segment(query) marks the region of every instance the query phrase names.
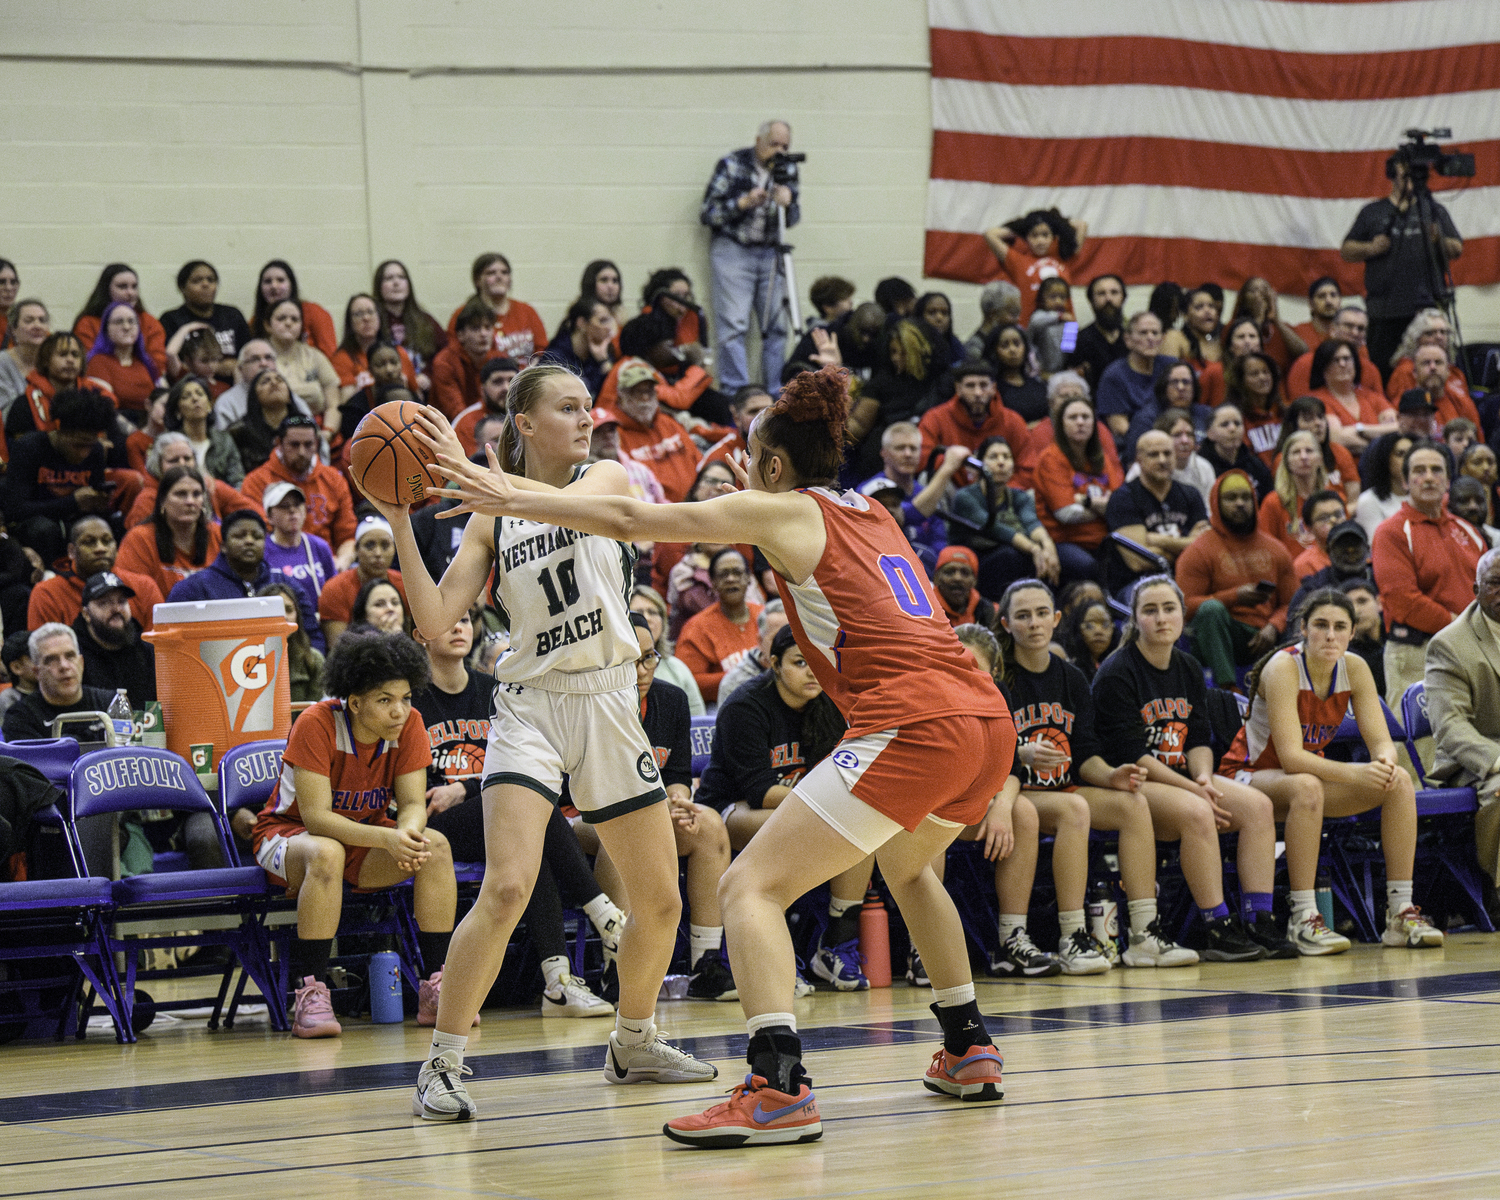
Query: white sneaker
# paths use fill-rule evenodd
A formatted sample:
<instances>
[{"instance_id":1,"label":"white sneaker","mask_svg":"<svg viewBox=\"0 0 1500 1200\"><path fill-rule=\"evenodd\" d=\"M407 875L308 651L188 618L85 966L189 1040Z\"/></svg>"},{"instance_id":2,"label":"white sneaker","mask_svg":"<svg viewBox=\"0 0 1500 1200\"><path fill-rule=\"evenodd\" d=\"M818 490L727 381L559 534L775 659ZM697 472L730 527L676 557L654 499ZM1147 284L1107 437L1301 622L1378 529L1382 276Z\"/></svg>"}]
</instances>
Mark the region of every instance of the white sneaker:
<instances>
[{"instance_id":1,"label":"white sneaker","mask_svg":"<svg viewBox=\"0 0 1500 1200\"><path fill-rule=\"evenodd\" d=\"M615 1032L611 1031L603 1074L608 1082L622 1085L640 1082L679 1083L707 1082L717 1077L718 1069L711 1064L700 1061L656 1036L643 1044L621 1045Z\"/></svg>"},{"instance_id":2,"label":"white sneaker","mask_svg":"<svg viewBox=\"0 0 1500 1200\"><path fill-rule=\"evenodd\" d=\"M574 975L564 975L544 989L540 1005L540 1012L543 1017L614 1017L614 1009L609 1003L592 993L588 988L584 980Z\"/></svg>"},{"instance_id":3,"label":"white sneaker","mask_svg":"<svg viewBox=\"0 0 1500 1200\"><path fill-rule=\"evenodd\" d=\"M1315 908L1293 913L1288 923L1287 939L1295 945L1299 954L1305 956L1317 956L1343 953L1351 948L1350 940L1326 927L1320 912Z\"/></svg>"},{"instance_id":4,"label":"white sneaker","mask_svg":"<svg viewBox=\"0 0 1500 1200\"><path fill-rule=\"evenodd\" d=\"M1061 963L1063 974L1079 976L1106 973L1111 969L1111 963L1100 944L1086 930L1080 929L1059 940L1058 959Z\"/></svg>"},{"instance_id":5,"label":"white sneaker","mask_svg":"<svg viewBox=\"0 0 1500 1200\"><path fill-rule=\"evenodd\" d=\"M796 973L794 987L794 998L802 998L816 993L816 987L804 976L803 969L799 966Z\"/></svg>"},{"instance_id":6,"label":"white sneaker","mask_svg":"<svg viewBox=\"0 0 1500 1200\"><path fill-rule=\"evenodd\" d=\"M617 907L612 907L606 914L603 920L594 923L601 941L601 945L605 965L616 961L618 956L620 937L628 916Z\"/></svg>"},{"instance_id":7,"label":"white sneaker","mask_svg":"<svg viewBox=\"0 0 1500 1200\"><path fill-rule=\"evenodd\" d=\"M411 1103L413 1115L432 1121L470 1121L477 1115L477 1108L461 1079L472 1074L472 1069L466 1065L454 1068L453 1061L444 1054L424 1062L420 1070L416 1088Z\"/></svg>"},{"instance_id":8,"label":"white sneaker","mask_svg":"<svg viewBox=\"0 0 1500 1200\"><path fill-rule=\"evenodd\" d=\"M1426 920L1417 906L1409 905L1398 913L1393 911L1388 912L1387 926L1382 935L1383 945L1411 948L1438 947L1444 944L1444 934Z\"/></svg>"},{"instance_id":9,"label":"white sneaker","mask_svg":"<svg viewBox=\"0 0 1500 1200\"><path fill-rule=\"evenodd\" d=\"M1143 933L1130 932L1130 946L1123 953L1123 961L1127 967L1179 967L1199 963L1199 957L1196 952L1169 941L1162 933L1159 918L1150 924Z\"/></svg>"}]
</instances>

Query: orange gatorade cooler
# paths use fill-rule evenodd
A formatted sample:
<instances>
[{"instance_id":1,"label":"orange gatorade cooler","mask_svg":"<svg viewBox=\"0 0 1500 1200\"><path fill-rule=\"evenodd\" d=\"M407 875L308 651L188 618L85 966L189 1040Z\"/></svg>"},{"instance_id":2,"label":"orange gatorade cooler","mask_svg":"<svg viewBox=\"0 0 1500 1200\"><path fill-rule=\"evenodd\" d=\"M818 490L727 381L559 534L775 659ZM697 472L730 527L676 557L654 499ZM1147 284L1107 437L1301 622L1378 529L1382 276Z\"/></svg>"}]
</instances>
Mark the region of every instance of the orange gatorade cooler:
<instances>
[{"instance_id":1,"label":"orange gatorade cooler","mask_svg":"<svg viewBox=\"0 0 1500 1200\"><path fill-rule=\"evenodd\" d=\"M188 760L201 778L211 776L221 756L229 749L244 742L287 737L291 722L289 676L286 666L286 637L296 629L286 618L281 596L156 604L153 630L142 634L155 648L158 691L168 749Z\"/></svg>"}]
</instances>

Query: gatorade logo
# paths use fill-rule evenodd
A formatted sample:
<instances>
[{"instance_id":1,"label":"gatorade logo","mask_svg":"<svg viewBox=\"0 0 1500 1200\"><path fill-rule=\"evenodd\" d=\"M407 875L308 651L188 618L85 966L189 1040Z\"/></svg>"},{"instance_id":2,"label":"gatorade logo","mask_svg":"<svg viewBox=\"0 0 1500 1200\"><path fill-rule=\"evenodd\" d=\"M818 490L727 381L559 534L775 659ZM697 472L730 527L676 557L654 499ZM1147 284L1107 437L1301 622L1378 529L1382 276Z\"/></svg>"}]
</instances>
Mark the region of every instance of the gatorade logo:
<instances>
[{"instance_id":1,"label":"gatorade logo","mask_svg":"<svg viewBox=\"0 0 1500 1200\"><path fill-rule=\"evenodd\" d=\"M248 645L235 652L229 660L229 670L231 679L240 687L255 690L265 687L268 680L268 671L266 661L266 649L264 645Z\"/></svg>"}]
</instances>

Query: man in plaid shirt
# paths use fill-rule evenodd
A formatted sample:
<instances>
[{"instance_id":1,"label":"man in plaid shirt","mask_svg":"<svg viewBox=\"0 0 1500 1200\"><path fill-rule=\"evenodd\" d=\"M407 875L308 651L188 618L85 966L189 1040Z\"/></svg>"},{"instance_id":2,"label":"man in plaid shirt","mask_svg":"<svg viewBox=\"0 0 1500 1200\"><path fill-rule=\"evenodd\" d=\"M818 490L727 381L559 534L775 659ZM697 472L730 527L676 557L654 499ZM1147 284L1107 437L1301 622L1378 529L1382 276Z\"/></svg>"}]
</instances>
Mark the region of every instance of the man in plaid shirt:
<instances>
[{"instance_id":1,"label":"man in plaid shirt","mask_svg":"<svg viewBox=\"0 0 1500 1200\"><path fill-rule=\"evenodd\" d=\"M773 393L779 391L787 332L783 306L784 282L777 273L777 205L785 209L788 228L801 219L795 188L773 183L769 172L772 158L790 148L791 130L787 122L775 119L761 124L754 146L731 152L719 161L705 192L699 219L711 228L712 296L719 353L720 388L730 393L749 382L745 343L753 310L761 327L764 383Z\"/></svg>"}]
</instances>

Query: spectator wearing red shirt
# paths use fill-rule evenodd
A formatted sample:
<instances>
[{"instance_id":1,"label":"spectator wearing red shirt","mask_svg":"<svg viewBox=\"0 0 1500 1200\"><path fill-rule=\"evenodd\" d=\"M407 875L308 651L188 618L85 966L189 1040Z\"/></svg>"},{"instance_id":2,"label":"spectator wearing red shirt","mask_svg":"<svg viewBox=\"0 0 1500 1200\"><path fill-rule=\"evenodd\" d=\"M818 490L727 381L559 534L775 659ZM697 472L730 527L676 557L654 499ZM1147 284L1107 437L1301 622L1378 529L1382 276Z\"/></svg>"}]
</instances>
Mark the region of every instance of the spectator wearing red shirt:
<instances>
[{"instance_id":1,"label":"spectator wearing red shirt","mask_svg":"<svg viewBox=\"0 0 1500 1200\"><path fill-rule=\"evenodd\" d=\"M450 322L451 339L433 360L430 402L452 421L467 408L481 402L479 371L483 364L497 353L492 349L495 338L494 317L488 305L476 296L466 302Z\"/></svg>"},{"instance_id":2,"label":"spectator wearing red shirt","mask_svg":"<svg viewBox=\"0 0 1500 1200\"><path fill-rule=\"evenodd\" d=\"M692 673L705 702L712 704L719 699L719 685L726 672L758 648L758 620L763 606L747 602L746 597L750 579L749 565L737 549L728 546L714 555L709 564L710 581L719 599L691 617L683 627L675 648L676 656Z\"/></svg>"},{"instance_id":3,"label":"spectator wearing red shirt","mask_svg":"<svg viewBox=\"0 0 1500 1200\"><path fill-rule=\"evenodd\" d=\"M951 627L955 628L964 624L978 624L990 629L996 628L997 611L994 604L979 593L976 587L978 559L973 550L963 546L949 545L939 552L933 585Z\"/></svg>"},{"instance_id":4,"label":"spectator wearing red shirt","mask_svg":"<svg viewBox=\"0 0 1500 1200\"><path fill-rule=\"evenodd\" d=\"M1387 630L1384 651L1387 703L1396 709L1407 687L1424 678L1426 642L1464 611L1473 598L1473 581L1480 556L1490 548L1483 533L1448 511L1445 502L1449 482L1447 453L1427 438L1414 441L1402 465L1408 495L1398 511L1379 525L1372 541L1372 563L1383 606Z\"/></svg>"},{"instance_id":5,"label":"spectator wearing red shirt","mask_svg":"<svg viewBox=\"0 0 1500 1200\"><path fill-rule=\"evenodd\" d=\"M86 373L89 377L100 380L110 387L120 410L126 412L137 426L143 423L148 399L161 378L160 369L147 352L138 316L130 303L112 302L104 311L99 332L89 351Z\"/></svg>"},{"instance_id":6,"label":"spectator wearing red shirt","mask_svg":"<svg viewBox=\"0 0 1500 1200\"><path fill-rule=\"evenodd\" d=\"M1098 579L1098 565L1092 556L1109 532L1104 516L1110 495L1125 481L1118 463L1110 461L1104 453L1094 409L1087 400L1073 399L1062 404L1052 418L1053 441L1039 458L1034 475L1038 515L1057 547L1060 561L1077 576Z\"/></svg>"},{"instance_id":7,"label":"spectator wearing red shirt","mask_svg":"<svg viewBox=\"0 0 1500 1200\"><path fill-rule=\"evenodd\" d=\"M634 358L646 361L658 374L658 400L672 409L692 411L695 415L719 425L728 426L731 419L725 399L711 387L713 381L701 365L704 351L701 345L693 342L680 351L673 343L674 323L664 312L640 315L625 324L620 335L621 352L626 356L614 364L599 390L598 402L607 407L615 403L619 388L618 377L624 362Z\"/></svg>"},{"instance_id":8,"label":"spectator wearing red shirt","mask_svg":"<svg viewBox=\"0 0 1500 1200\"><path fill-rule=\"evenodd\" d=\"M163 596L169 595L175 585L213 562L222 546L220 527L210 519L204 479L196 467L177 467L164 472L150 522L129 529L122 541L117 559L118 567L130 572L150 576Z\"/></svg>"},{"instance_id":9,"label":"spectator wearing red shirt","mask_svg":"<svg viewBox=\"0 0 1500 1200\"><path fill-rule=\"evenodd\" d=\"M1455 419L1466 419L1479 428L1480 421L1462 372L1449 360L1447 351L1439 344L1430 343L1418 346L1411 359L1402 359L1392 372L1391 384L1403 383L1401 389L1387 395L1398 401L1404 392L1416 388L1425 391L1436 412L1436 423L1440 427Z\"/></svg>"},{"instance_id":10,"label":"spectator wearing red shirt","mask_svg":"<svg viewBox=\"0 0 1500 1200\"><path fill-rule=\"evenodd\" d=\"M132 614L144 630L152 629L154 605L162 602L163 596L152 577L115 568L118 546L110 525L102 516L90 514L76 519L70 527L67 551L69 567L34 586L27 605L26 627L32 630L50 622L71 626L81 611L84 581L95 573L112 571L136 592L130 604Z\"/></svg>"},{"instance_id":11,"label":"spectator wearing red shirt","mask_svg":"<svg viewBox=\"0 0 1500 1200\"><path fill-rule=\"evenodd\" d=\"M1004 272L1020 291L1022 304L1020 323L1026 326L1036 306L1036 296L1043 279L1060 276L1071 285L1071 278L1065 263L1072 258L1087 236L1087 222L1065 219L1056 209L1034 211L1003 225L986 230L984 237Z\"/></svg>"},{"instance_id":12,"label":"spectator wearing red shirt","mask_svg":"<svg viewBox=\"0 0 1500 1200\"><path fill-rule=\"evenodd\" d=\"M622 360L618 376L620 387L615 411L619 419L619 443L622 454L649 467L656 476L668 500L675 503L686 500L696 476L701 457L684 426L661 408L658 398L658 373L647 363L639 359Z\"/></svg>"},{"instance_id":13,"label":"spectator wearing red shirt","mask_svg":"<svg viewBox=\"0 0 1500 1200\"><path fill-rule=\"evenodd\" d=\"M544 325L534 307L511 297L512 269L509 260L502 254L489 252L477 256L471 268L471 279L476 292L471 299L482 302L491 314L493 345L491 354L513 358L524 365L547 346L548 340ZM454 310L447 325L450 338L457 335L459 318L467 303Z\"/></svg>"},{"instance_id":14,"label":"spectator wearing red shirt","mask_svg":"<svg viewBox=\"0 0 1500 1200\"><path fill-rule=\"evenodd\" d=\"M139 281L136 272L124 263L111 263L104 268L87 302L75 321L72 331L85 347L92 346L99 334L104 310L112 302L128 303L138 315L146 351L159 370L165 365L167 337L162 324L142 307L139 295Z\"/></svg>"},{"instance_id":15,"label":"spectator wearing red shirt","mask_svg":"<svg viewBox=\"0 0 1500 1200\"><path fill-rule=\"evenodd\" d=\"M353 560L356 520L352 498L347 483L336 469L318 461L318 430L312 419L300 414L291 414L280 422L270 459L247 475L241 492L258 506L267 487L278 480L294 484L307 500L307 515L303 531L324 538L334 550L336 565L343 569Z\"/></svg>"},{"instance_id":16,"label":"spectator wearing red shirt","mask_svg":"<svg viewBox=\"0 0 1500 1200\"><path fill-rule=\"evenodd\" d=\"M956 390L954 397L922 414L919 424L922 463L927 464L934 453L953 445L965 445L974 453L985 439L992 436L1004 437L1012 447L1025 445L1029 431L1025 422L1018 414L1007 409L997 393L993 369L984 361L969 361L952 369ZM961 486L973 480L973 474L965 470L957 482Z\"/></svg>"},{"instance_id":17,"label":"spectator wearing red shirt","mask_svg":"<svg viewBox=\"0 0 1500 1200\"><path fill-rule=\"evenodd\" d=\"M1051 418L1065 402L1075 399L1090 400L1089 386L1082 375L1075 371L1067 370L1054 373L1047 383L1049 418L1029 428L1025 438L1019 446L1011 446L1017 465L1011 486L1026 489L1033 488L1035 467L1044 450L1055 442ZM1124 474L1114 436L1107 423L1102 418L1097 420L1097 429L1106 459Z\"/></svg>"},{"instance_id":18,"label":"spectator wearing red shirt","mask_svg":"<svg viewBox=\"0 0 1500 1200\"><path fill-rule=\"evenodd\" d=\"M1336 279L1323 275L1310 284L1307 292L1310 314L1309 321L1296 325L1293 331L1303 340L1307 352L1315 350L1322 341L1333 334L1333 325L1341 305L1341 288Z\"/></svg>"},{"instance_id":19,"label":"spectator wearing red shirt","mask_svg":"<svg viewBox=\"0 0 1500 1200\"><path fill-rule=\"evenodd\" d=\"M326 643L331 646L351 623L354 604L361 588L370 581L388 580L400 595L404 607L409 609L400 571L390 568L395 556L395 546L390 524L379 516L367 516L360 521L355 534L355 565L337 574L324 585L318 600L318 611Z\"/></svg>"},{"instance_id":20,"label":"spectator wearing red shirt","mask_svg":"<svg viewBox=\"0 0 1500 1200\"><path fill-rule=\"evenodd\" d=\"M250 323L251 333L257 338L270 338L270 314L282 300L290 299L299 305L302 315L301 340L315 348L331 360L338 348L338 340L332 317L326 309L316 303L301 299L296 277L290 265L283 260L270 260L261 270L258 279L255 305Z\"/></svg>"},{"instance_id":21,"label":"spectator wearing red shirt","mask_svg":"<svg viewBox=\"0 0 1500 1200\"><path fill-rule=\"evenodd\" d=\"M479 369L480 401L461 410L451 423L466 453L472 457L478 450L477 434L480 423L488 417L504 420L506 415L506 401L511 383L519 372L519 364L510 357L490 357Z\"/></svg>"},{"instance_id":22,"label":"spectator wearing red shirt","mask_svg":"<svg viewBox=\"0 0 1500 1200\"><path fill-rule=\"evenodd\" d=\"M748 435L750 427L756 417L774 402L764 386L757 384L747 384L735 392L729 399L728 404L735 427L734 432L725 435L704 452L704 463L719 461L736 461L744 462L748 452Z\"/></svg>"},{"instance_id":23,"label":"spectator wearing red shirt","mask_svg":"<svg viewBox=\"0 0 1500 1200\"><path fill-rule=\"evenodd\" d=\"M1310 377L1314 353L1319 345L1329 337L1341 338L1356 347L1360 363L1362 380L1374 381L1380 375L1370 357L1365 343L1368 326L1368 316L1363 308L1353 305L1345 305L1336 312L1326 335L1308 341L1309 349L1295 360L1287 370L1285 394L1288 399L1294 400L1311 391ZM1306 325L1297 327L1299 332L1306 329Z\"/></svg>"},{"instance_id":24,"label":"spectator wearing red shirt","mask_svg":"<svg viewBox=\"0 0 1500 1200\"><path fill-rule=\"evenodd\" d=\"M381 313L373 297L361 292L351 297L346 307L343 338L337 351L330 358L340 383L342 399L346 401L357 392L375 383L368 364L368 356L377 344L391 344ZM401 361L402 372L407 388L415 394L418 390L416 370L407 352L399 346L394 348Z\"/></svg>"}]
</instances>

